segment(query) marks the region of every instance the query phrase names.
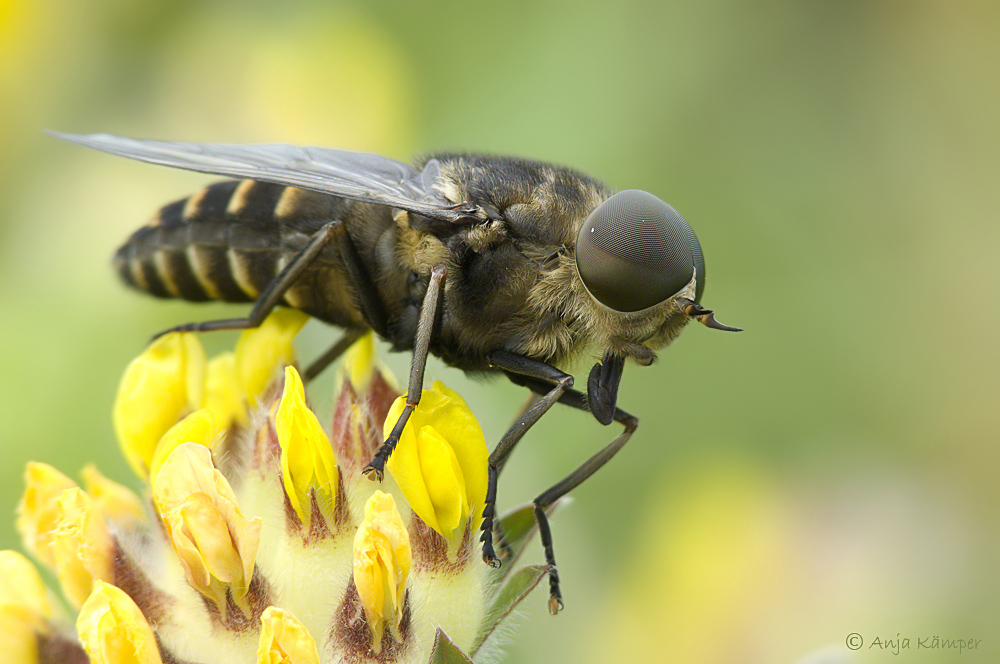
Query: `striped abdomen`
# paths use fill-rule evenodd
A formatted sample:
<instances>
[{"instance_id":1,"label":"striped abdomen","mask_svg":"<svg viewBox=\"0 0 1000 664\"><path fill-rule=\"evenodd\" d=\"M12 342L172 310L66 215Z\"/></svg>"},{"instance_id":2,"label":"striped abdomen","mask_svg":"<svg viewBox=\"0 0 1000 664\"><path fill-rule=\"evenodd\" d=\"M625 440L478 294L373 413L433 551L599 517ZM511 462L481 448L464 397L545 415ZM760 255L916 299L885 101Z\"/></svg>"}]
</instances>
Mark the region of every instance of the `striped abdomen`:
<instances>
[{"instance_id":1,"label":"striped abdomen","mask_svg":"<svg viewBox=\"0 0 1000 664\"><path fill-rule=\"evenodd\" d=\"M352 203L343 199L274 184L243 180L212 184L190 198L177 201L160 209L149 224L135 232L117 252L114 259L117 271L128 284L156 296L194 301L221 300L231 302L252 302L297 251L328 221L349 216ZM336 324L356 324L359 319L349 295L343 287L344 276L336 256L319 259L284 296L284 303Z\"/></svg>"}]
</instances>

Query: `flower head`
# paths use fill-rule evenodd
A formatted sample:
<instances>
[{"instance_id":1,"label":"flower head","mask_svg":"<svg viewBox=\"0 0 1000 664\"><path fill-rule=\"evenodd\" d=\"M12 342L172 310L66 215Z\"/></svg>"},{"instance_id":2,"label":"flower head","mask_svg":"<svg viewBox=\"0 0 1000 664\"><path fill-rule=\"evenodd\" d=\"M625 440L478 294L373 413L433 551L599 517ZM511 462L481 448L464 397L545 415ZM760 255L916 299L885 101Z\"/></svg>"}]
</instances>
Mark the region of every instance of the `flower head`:
<instances>
[{"instance_id":1,"label":"flower head","mask_svg":"<svg viewBox=\"0 0 1000 664\"><path fill-rule=\"evenodd\" d=\"M306 387L294 365L293 337L306 319L297 312L281 311L242 335L235 352L207 360L195 336L174 333L160 338L127 369L113 409L120 445L139 477L148 482L147 503L90 467L83 471L85 490L47 464L30 463L25 475L27 488L18 510L18 526L27 549L55 572L71 605L79 608L76 630L55 610L34 567L16 552L0 552L0 651L15 664L77 663L242 662L262 664L316 664L330 662L426 662L447 652L479 656L496 646L496 626L547 572L542 566L494 571L479 560L472 543L485 497L487 452L481 429L460 396L438 384L424 393L389 464L390 475L380 487L360 474L381 442L381 429L400 409L393 380L377 366L370 336L348 351L329 433L306 399ZM527 537L523 512L503 523L515 548Z\"/></svg>"}]
</instances>

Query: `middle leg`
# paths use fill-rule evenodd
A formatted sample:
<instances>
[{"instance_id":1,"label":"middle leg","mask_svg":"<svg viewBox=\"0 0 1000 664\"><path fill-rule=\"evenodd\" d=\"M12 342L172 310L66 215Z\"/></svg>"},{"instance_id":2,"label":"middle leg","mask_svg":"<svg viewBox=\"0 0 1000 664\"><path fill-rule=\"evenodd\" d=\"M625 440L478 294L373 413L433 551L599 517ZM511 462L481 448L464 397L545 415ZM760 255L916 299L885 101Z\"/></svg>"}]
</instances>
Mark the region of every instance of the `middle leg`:
<instances>
[{"instance_id":1,"label":"middle leg","mask_svg":"<svg viewBox=\"0 0 1000 664\"><path fill-rule=\"evenodd\" d=\"M582 483L614 456L627 442L638 426L638 418L614 406L612 420L623 426L623 431L608 444L562 480L541 494L533 500L535 518L538 525L546 562L550 566L549 579L550 590L549 609L553 615L563 608L559 577L557 571L551 533L545 511L557 500ZM548 394L549 385L546 381L530 375L507 372L512 382L530 388L536 395ZM585 394L573 389L566 389L558 397L558 402L583 411L590 412L590 406ZM487 500L496 498L495 477L492 473L489 478L492 491L488 487ZM486 547L486 534L484 530L484 558Z\"/></svg>"}]
</instances>

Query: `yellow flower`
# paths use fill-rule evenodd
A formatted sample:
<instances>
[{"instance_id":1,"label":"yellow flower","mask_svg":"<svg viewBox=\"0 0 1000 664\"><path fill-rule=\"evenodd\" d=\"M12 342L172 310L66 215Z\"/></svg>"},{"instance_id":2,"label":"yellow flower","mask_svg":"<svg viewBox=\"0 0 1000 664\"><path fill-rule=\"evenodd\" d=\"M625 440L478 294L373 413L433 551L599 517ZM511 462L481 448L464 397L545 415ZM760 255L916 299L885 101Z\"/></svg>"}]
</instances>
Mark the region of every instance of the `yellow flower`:
<instances>
[{"instance_id":1,"label":"yellow flower","mask_svg":"<svg viewBox=\"0 0 1000 664\"><path fill-rule=\"evenodd\" d=\"M107 583L97 582L93 591L82 607L77 622L77 631L92 664L162 664L155 637L145 617L130 597L120 589Z\"/></svg>"},{"instance_id":2,"label":"yellow flower","mask_svg":"<svg viewBox=\"0 0 1000 664\"><path fill-rule=\"evenodd\" d=\"M185 414L199 405L203 398L206 364L205 354L200 342L192 333L169 333L157 339L137 358L127 368L120 382L113 410L114 429L124 454L134 471L142 478L146 478L155 449L162 436Z\"/></svg>"},{"instance_id":3,"label":"yellow flower","mask_svg":"<svg viewBox=\"0 0 1000 664\"><path fill-rule=\"evenodd\" d=\"M295 354L292 340L310 318L296 309L278 308L266 318L260 326L243 332L236 346L235 355L235 362L241 385L251 404L256 405L259 397L271 382L277 370L294 362Z\"/></svg>"},{"instance_id":4,"label":"yellow flower","mask_svg":"<svg viewBox=\"0 0 1000 664\"><path fill-rule=\"evenodd\" d=\"M364 335L345 352L340 368L340 388L334 407L334 420L331 438L342 472L346 475L359 472L371 459L383 441L382 430L386 415L398 393L394 380L385 367L376 359L373 336L370 332Z\"/></svg>"},{"instance_id":5,"label":"yellow flower","mask_svg":"<svg viewBox=\"0 0 1000 664\"><path fill-rule=\"evenodd\" d=\"M289 612L272 605L266 609L261 617L261 631L257 653L257 664L319 664L320 660L315 640L304 626Z\"/></svg>"},{"instance_id":6,"label":"yellow flower","mask_svg":"<svg viewBox=\"0 0 1000 664\"><path fill-rule=\"evenodd\" d=\"M368 388L377 375L386 376L390 375L387 368L383 366L376 356L374 338L373 333L369 332L360 337L345 353L340 368L342 374L345 380L353 386L355 390L361 392Z\"/></svg>"},{"instance_id":7,"label":"yellow flower","mask_svg":"<svg viewBox=\"0 0 1000 664\"><path fill-rule=\"evenodd\" d=\"M141 501L136 494L124 486L112 481L99 472L95 465L89 464L81 470L81 475L85 483L87 494L92 497L99 511L107 518L124 526L137 525L146 520L146 514Z\"/></svg>"},{"instance_id":8,"label":"yellow flower","mask_svg":"<svg viewBox=\"0 0 1000 664\"><path fill-rule=\"evenodd\" d=\"M52 546L53 533L59 521L59 498L63 492L77 486L74 482L51 466L43 463L29 462L26 467L24 475L26 488L17 510L17 527L26 549L34 554L42 562L51 567L55 566L55 556Z\"/></svg>"},{"instance_id":9,"label":"yellow flower","mask_svg":"<svg viewBox=\"0 0 1000 664\"><path fill-rule=\"evenodd\" d=\"M47 591L41 578L34 566L23 556L13 551L0 551L0 649L5 661L11 664L33 664L38 661L39 637L52 632L50 623L54 613Z\"/></svg>"},{"instance_id":10,"label":"yellow flower","mask_svg":"<svg viewBox=\"0 0 1000 664\"><path fill-rule=\"evenodd\" d=\"M381 642L386 626L397 640L398 630L403 613L406 581L410 571L411 551L408 534L391 495L376 491L366 503L364 519L355 536L354 543L354 581L369 625L372 631L373 649L376 653L381 651Z\"/></svg>"},{"instance_id":11,"label":"yellow flower","mask_svg":"<svg viewBox=\"0 0 1000 664\"><path fill-rule=\"evenodd\" d=\"M164 462L177 447L184 443L196 443L205 447L209 450L213 450L223 434L221 421L218 416L207 408L202 408L186 416L169 429L160 440L149 463L149 478L151 483L155 483L155 479Z\"/></svg>"},{"instance_id":12,"label":"yellow flower","mask_svg":"<svg viewBox=\"0 0 1000 664\"><path fill-rule=\"evenodd\" d=\"M302 381L291 362L291 339L304 317L285 312L258 331L243 335L240 351L213 359L206 378L188 336L176 335L147 352L128 369L115 415L139 434L123 445L137 469L146 476L156 518L147 520L139 497L89 467L83 471L87 492L48 465L30 464L26 472L27 489L19 507L18 526L27 547L55 569L71 606L81 606L75 636L54 616L37 571L18 554L0 554L0 661L22 664L89 661L93 664L158 664L162 660L195 664L312 664L334 661L426 664L433 657L495 659L497 626L546 574L545 566L495 571L474 555L471 533L481 512L486 482L486 451L480 428L460 397L438 385L426 394L390 467L399 484L388 481L384 494L360 472L381 442L382 425L398 392L374 361L372 338L366 336L348 355L332 417L333 443L308 405ZM504 523L515 558L532 522L521 513ZM418 519L403 499L410 495ZM155 384L166 392L156 399Z\"/></svg>"},{"instance_id":13,"label":"yellow flower","mask_svg":"<svg viewBox=\"0 0 1000 664\"><path fill-rule=\"evenodd\" d=\"M225 620L230 596L240 608L247 612L244 600L251 580L261 531L260 517L248 521L242 514L229 484L220 472L213 467L209 449L194 443L183 443L169 455L153 482L153 500L175 551L179 557L189 583L213 602Z\"/></svg>"},{"instance_id":14,"label":"yellow flower","mask_svg":"<svg viewBox=\"0 0 1000 664\"><path fill-rule=\"evenodd\" d=\"M233 423L243 426L247 425L247 396L242 388L234 352L226 352L212 358L208 363L206 373L206 382L202 407L215 415L226 428Z\"/></svg>"},{"instance_id":15,"label":"yellow flower","mask_svg":"<svg viewBox=\"0 0 1000 664\"><path fill-rule=\"evenodd\" d=\"M419 405L412 414L387 465L388 469L416 514L429 526L452 542L461 536L469 517L473 516L470 528L474 531L478 526L486 495L488 453L481 428L462 398L438 381L432 389L423 391ZM399 397L390 410L385 423L384 436L388 435L405 405L405 397Z\"/></svg>"},{"instance_id":16,"label":"yellow flower","mask_svg":"<svg viewBox=\"0 0 1000 664\"><path fill-rule=\"evenodd\" d=\"M74 607L79 608L90 594L95 580L112 581L113 571L114 541L101 514L98 510L93 499L77 487L64 491L59 498L59 521L53 533L53 548L58 576L64 592Z\"/></svg>"},{"instance_id":17,"label":"yellow flower","mask_svg":"<svg viewBox=\"0 0 1000 664\"><path fill-rule=\"evenodd\" d=\"M312 499L314 495L321 512L329 523L337 494L338 472L330 441L315 415L306 404L303 384L296 370L289 365L285 370L284 389L274 416L274 424L281 451L281 465L283 484L288 498L300 521L308 527L312 521Z\"/></svg>"}]
</instances>

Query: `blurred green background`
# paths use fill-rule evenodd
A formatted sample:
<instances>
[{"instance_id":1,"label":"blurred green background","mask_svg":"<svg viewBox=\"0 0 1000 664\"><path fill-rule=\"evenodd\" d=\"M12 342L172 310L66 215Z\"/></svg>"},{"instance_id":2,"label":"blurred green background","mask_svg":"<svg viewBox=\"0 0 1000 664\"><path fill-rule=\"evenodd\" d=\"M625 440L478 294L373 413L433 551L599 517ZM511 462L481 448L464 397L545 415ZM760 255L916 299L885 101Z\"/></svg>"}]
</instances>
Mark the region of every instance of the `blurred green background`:
<instances>
[{"instance_id":1,"label":"blurred green background","mask_svg":"<svg viewBox=\"0 0 1000 664\"><path fill-rule=\"evenodd\" d=\"M983 639L962 661L1000 661L1000 444L1000 306L1000 234L996 198L1000 185L1000 4L990 1L871 1L541 2L201 2L0 0L0 445L3 449L0 548L20 547L12 522L25 461L41 459L73 475L86 462L137 488L113 441L109 414L118 376L152 332L178 323L228 315L232 310L151 300L121 288L108 265L112 250L160 205L193 192L211 179L102 155L46 137L42 129L213 142L285 142L374 151L402 159L439 148L503 152L571 165L619 188L645 188L679 208L699 234L709 265L705 304L747 332L733 336L693 326L649 368L627 367L619 403L642 418L640 429L618 458L578 490L553 525L567 611L551 619L542 591L529 599L505 661L886 662L895 656L869 644L876 638L912 638L906 662L957 662L958 651L916 651L918 637ZM501 479L501 509L529 500L616 434L579 413L557 410L532 431ZM437 362L428 371L464 394L494 441L524 397L510 385L473 383ZM332 338L328 328L307 326L301 354L311 358ZM844 639L855 631L866 640L850 657ZM409 358L393 355L389 364L403 377ZM233 341L204 337L211 349Z\"/></svg>"}]
</instances>

